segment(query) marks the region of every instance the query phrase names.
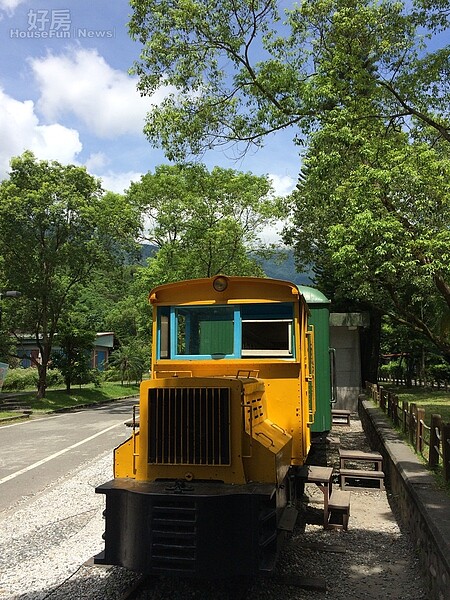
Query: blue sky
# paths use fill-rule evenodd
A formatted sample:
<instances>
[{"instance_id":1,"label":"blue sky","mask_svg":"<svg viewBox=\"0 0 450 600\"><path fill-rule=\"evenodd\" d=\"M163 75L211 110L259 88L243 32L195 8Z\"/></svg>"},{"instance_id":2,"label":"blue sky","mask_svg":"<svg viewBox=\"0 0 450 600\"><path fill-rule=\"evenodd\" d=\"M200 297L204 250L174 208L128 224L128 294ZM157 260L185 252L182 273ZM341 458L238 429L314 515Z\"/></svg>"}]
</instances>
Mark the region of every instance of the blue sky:
<instances>
[{"instance_id":1,"label":"blue sky","mask_svg":"<svg viewBox=\"0 0 450 600\"><path fill-rule=\"evenodd\" d=\"M145 115L152 101L158 103L159 97L141 99L136 90L136 80L128 75L128 70L139 55L139 46L130 39L126 30L130 10L127 0L79 0L75 3L62 0L0 0L0 180L7 175L10 158L30 148L38 158L53 159L66 163L84 164L90 173L101 178L106 189L122 192L130 183L159 164L167 162L162 152L151 147L142 132ZM285 132L268 139L264 148L237 161L220 151L212 151L202 159L210 169L215 165L271 176L277 193L285 194L295 186L300 164L299 150L292 142L293 132Z\"/></svg>"}]
</instances>

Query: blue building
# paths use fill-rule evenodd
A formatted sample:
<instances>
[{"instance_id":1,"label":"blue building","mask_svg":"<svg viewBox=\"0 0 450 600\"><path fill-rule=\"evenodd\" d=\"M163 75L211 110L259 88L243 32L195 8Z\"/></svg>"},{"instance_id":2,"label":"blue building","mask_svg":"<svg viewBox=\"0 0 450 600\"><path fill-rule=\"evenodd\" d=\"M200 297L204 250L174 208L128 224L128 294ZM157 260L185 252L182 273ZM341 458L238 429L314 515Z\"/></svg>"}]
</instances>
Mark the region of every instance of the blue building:
<instances>
[{"instance_id":1,"label":"blue building","mask_svg":"<svg viewBox=\"0 0 450 600\"><path fill-rule=\"evenodd\" d=\"M114 332L102 332L96 334L96 339L91 354L91 367L96 368L101 371L105 369L114 346ZM19 333L17 337L19 341L17 349L17 355L21 357L20 366L26 368L35 366L40 360L40 351L34 336ZM58 351L57 338L53 351Z\"/></svg>"}]
</instances>

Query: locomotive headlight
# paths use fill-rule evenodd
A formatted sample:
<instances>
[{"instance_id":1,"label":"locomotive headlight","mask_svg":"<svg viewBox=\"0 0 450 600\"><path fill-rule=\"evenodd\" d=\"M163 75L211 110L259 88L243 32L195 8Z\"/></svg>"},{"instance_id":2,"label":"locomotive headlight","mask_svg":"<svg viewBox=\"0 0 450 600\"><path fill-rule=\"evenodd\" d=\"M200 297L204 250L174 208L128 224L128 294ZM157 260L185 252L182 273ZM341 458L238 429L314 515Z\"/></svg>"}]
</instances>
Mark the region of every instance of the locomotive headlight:
<instances>
[{"instance_id":1,"label":"locomotive headlight","mask_svg":"<svg viewBox=\"0 0 450 600\"><path fill-rule=\"evenodd\" d=\"M226 290L228 286L228 279L224 276L219 276L214 279L213 284L213 288L218 292L222 292Z\"/></svg>"}]
</instances>

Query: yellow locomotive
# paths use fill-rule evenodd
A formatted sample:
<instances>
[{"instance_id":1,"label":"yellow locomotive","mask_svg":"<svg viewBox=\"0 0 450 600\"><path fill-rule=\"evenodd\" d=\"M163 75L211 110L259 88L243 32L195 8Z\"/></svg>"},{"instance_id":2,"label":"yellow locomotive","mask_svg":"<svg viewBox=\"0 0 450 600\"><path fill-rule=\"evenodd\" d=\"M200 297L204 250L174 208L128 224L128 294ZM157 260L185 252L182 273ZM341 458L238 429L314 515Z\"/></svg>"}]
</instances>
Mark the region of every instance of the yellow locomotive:
<instances>
[{"instance_id":1,"label":"yellow locomotive","mask_svg":"<svg viewBox=\"0 0 450 600\"><path fill-rule=\"evenodd\" d=\"M161 285L150 292L150 301L153 307L153 331L151 378L141 384L139 422L129 439L114 451L114 480L97 487L96 491L106 495L105 551L96 557L96 563L121 565L136 571L180 574L203 577L241 577L273 569L280 535L295 519L295 468L304 464L310 447L310 427L314 417L314 395L313 332L308 330L306 301L294 284L278 280L218 275L212 278L193 280Z\"/></svg>"}]
</instances>

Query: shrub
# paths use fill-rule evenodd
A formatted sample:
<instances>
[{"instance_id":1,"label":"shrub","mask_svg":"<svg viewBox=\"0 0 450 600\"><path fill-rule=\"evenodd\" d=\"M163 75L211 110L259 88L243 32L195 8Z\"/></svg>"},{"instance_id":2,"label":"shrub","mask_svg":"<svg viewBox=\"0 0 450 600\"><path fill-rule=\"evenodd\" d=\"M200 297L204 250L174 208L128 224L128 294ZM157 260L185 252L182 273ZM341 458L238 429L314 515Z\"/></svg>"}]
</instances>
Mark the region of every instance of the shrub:
<instances>
[{"instance_id":1,"label":"shrub","mask_svg":"<svg viewBox=\"0 0 450 600\"><path fill-rule=\"evenodd\" d=\"M38 372L36 368L30 368L21 368L9 369L3 386L3 391L20 391L31 388L37 388L38 380ZM49 369L47 373L47 386L49 387L63 385L64 381L60 371L56 369Z\"/></svg>"},{"instance_id":2,"label":"shrub","mask_svg":"<svg viewBox=\"0 0 450 600\"><path fill-rule=\"evenodd\" d=\"M3 386L3 390L9 390L18 391L23 390L27 388L35 387L37 380L37 373L36 369L32 368L17 368L15 369L9 369Z\"/></svg>"},{"instance_id":3,"label":"shrub","mask_svg":"<svg viewBox=\"0 0 450 600\"><path fill-rule=\"evenodd\" d=\"M64 385L64 379L62 373L57 369L49 369L47 372L47 387L51 387L60 386ZM37 381L37 371L36 373L36 383Z\"/></svg>"},{"instance_id":4,"label":"shrub","mask_svg":"<svg viewBox=\"0 0 450 600\"><path fill-rule=\"evenodd\" d=\"M120 381L121 379L121 373L119 369L119 368L109 366L106 370L101 373L102 378L104 381L113 382Z\"/></svg>"},{"instance_id":5,"label":"shrub","mask_svg":"<svg viewBox=\"0 0 450 600\"><path fill-rule=\"evenodd\" d=\"M406 365L404 361L396 360L390 362L388 366L392 378L396 381L404 379L406 375Z\"/></svg>"},{"instance_id":6,"label":"shrub","mask_svg":"<svg viewBox=\"0 0 450 600\"><path fill-rule=\"evenodd\" d=\"M407 366L404 361L397 360L393 360L388 363L380 366L380 374L382 378L397 381L405 379L406 375Z\"/></svg>"},{"instance_id":7,"label":"shrub","mask_svg":"<svg viewBox=\"0 0 450 600\"><path fill-rule=\"evenodd\" d=\"M445 362L441 362L441 363L429 365L426 369L427 374L432 380L438 384L442 384L447 385L450 383L450 364Z\"/></svg>"}]
</instances>

